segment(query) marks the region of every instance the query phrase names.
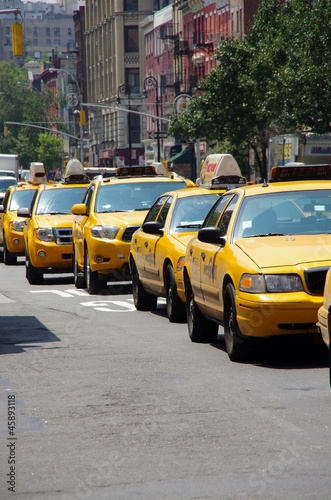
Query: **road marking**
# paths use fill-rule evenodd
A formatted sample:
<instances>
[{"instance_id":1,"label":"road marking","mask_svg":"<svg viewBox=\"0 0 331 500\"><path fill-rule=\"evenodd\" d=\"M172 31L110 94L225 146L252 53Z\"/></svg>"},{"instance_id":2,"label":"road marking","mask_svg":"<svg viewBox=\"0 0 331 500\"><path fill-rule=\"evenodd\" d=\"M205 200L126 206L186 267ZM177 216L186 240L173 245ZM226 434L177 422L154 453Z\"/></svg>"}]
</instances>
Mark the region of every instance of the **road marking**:
<instances>
[{"instance_id":1,"label":"road marking","mask_svg":"<svg viewBox=\"0 0 331 500\"><path fill-rule=\"evenodd\" d=\"M10 299L4 295L0 293L0 303L4 303L2 304L8 303L15 302L14 300Z\"/></svg>"},{"instance_id":2,"label":"road marking","mask_svg":"<svg viewBox=\"0 0 331 500\"><path fill-rule=\"evenodd\" d=\"M133 304L126 302L118 300L101 300L103 301L98 301L82 302L81 305L83 306L92 307L96 310L102 311L105 312L129 312L134 311L136 310ZM112 304L119 307L119 308L118 308L114 309L108 306L108 304ZM118 309L122 307L124 309Z\"/></svg>"},{"instance_id":3,"label":"road marking","mask_svg":"<svg viewBox=\"0 0 331 500\"><path fill-rule=\"evenodd\" d=\"M81 290L73 289L68 289L70 290L66 290L66 292L76 295L81 296L89 296L89 294L88 293Z\"/></svg>"},{"instance_id":4,"label":"road marking","mask_svg":"<svg viewBox=\"0 0 331 500\"><path fill-rule=\"evenodd\" d=\"M53 289L51 290L43 290L29 291L32 293L53 293L59 295L59 296L68 298L73 296L69 293L63 291L57 290L53 290Z\"/></svg>"}]
</instances>

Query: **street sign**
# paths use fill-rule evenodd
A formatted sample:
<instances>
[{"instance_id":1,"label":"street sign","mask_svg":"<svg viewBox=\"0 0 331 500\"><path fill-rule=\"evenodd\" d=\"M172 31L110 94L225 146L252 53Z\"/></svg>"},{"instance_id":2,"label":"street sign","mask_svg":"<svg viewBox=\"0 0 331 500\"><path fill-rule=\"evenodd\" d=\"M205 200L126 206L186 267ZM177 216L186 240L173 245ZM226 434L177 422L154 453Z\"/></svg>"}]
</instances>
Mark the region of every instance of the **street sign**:
<instances>
[{"instance_id":1,"label":"street sign","mask_svg":"<svg viewBox=\"0 0 331 500\"><path fill-rule=\"evenodd\" d=\"M79 101L78 95L74 93L69 93L68 95L67 93L66 100L69 107L74 107L78 105Z\"/></svg>"},{"instance_id":2,"label":"street sign","mask_svg":"<svg viewBox=\"0 0 331 500\"><path fill-rule=\"evenodd\" d=\"M159 136L159 139L164 139L168 138L168 134L169 133L160 131L159 133L155 132L149 132L148 134L148 138L151 139L157 139Z\"/></svg>"}]
</instances>

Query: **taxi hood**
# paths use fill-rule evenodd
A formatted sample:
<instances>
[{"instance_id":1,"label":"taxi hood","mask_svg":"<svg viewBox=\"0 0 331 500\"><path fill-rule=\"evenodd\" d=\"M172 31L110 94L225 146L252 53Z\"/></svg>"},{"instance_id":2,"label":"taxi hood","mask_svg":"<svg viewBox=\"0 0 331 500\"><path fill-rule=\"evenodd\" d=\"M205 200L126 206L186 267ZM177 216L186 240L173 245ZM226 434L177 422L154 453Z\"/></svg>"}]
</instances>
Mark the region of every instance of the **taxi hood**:
<instances>
[{"instance_id":1,"label":"taxi hood","mask_svg":"<svg viewBox=\"0 0 331 500\"><path fill-rule=\"evenodd\" d=\"M122 227L133 225L141 225L146 217L148 210L144 210L142 211L128 211L122 212L104 213L96 214L99 221L101 225L112 225Z\"/></svg>"},{"instance_id":2,"label":"taxi hood","mask_svg":"<svg viewBox=\"0 0 331 500\"><path fill-rule=\"evenodd\" d=\"M259 237L250 237L237 239L235 245L243 251L258 267L263 268L286 266L292 266L300 264L313 262L316 263L331 260L331 234L318 234L314 235L292 235Z\"/></svg>"},{"instance_id":3,"label":"taxi hood","mask_svg":"<svg viewBox=\"0 0 331 500\"><path fill-rule=\"evenodd\" d=\"M173 238L178 244L183 246L183 250L184 254L186 252L186 248L189 242L197 233L197 230L196 232L174 233L170 235L173 237Z\"/></svg>"},{"instance_id":4,"label":"taxi hood","mask_svg":"<svg viewBox=\"0 0 331 500\"><path fill-rule=\"evenodd\" d=\"M74 215L72 214L59 214L57 215L41 215L35 216L36 223L37 223L39 227L51 227L55 228L60 227L68 227L72 226Z\"/></svg>"}]
</instances>

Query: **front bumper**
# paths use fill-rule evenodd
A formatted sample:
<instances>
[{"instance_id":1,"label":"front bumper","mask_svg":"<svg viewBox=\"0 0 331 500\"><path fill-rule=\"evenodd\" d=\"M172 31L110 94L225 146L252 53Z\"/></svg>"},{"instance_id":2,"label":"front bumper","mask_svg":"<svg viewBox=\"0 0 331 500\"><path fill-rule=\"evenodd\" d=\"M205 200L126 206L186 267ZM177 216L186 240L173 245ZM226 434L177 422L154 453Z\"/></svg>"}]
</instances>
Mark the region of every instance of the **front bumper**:
<instances>
[{"instance_id":1,"label":"front bumper","mask_svg":"<svg viewBox=\"0 0 331 500\"><path fill-rule=\"evenodd\" d=\"M239 294L236 296L237 318L238 325L240 330L243 335L248 336L265 338L275 336L299 334L316 334L317 330L316 326L318 310L323 302L323 296L311 296L303 292L296 293L272 294Z\"/></svg>"}]
</instances>

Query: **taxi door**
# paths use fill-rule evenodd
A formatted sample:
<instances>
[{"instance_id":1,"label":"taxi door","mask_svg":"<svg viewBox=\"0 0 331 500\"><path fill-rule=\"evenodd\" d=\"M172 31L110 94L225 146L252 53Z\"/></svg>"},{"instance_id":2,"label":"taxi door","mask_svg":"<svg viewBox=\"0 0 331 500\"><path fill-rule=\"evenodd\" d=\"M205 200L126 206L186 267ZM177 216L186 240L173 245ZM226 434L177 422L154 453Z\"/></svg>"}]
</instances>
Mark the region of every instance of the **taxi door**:
<instances>
[{"instance_id":1,"label":"taxi door","mask_svg":"<svg viewBox=\"0 0 331 500\"><path fill-rule=\"evenodd\" d=\"M141 234L142 238L142 252L144 264L144 276L145 274L144 284L146 284L146 288L157 291L161 290L163 286L163 263L158 262L156 257L158 244L163 237L162 235L147 234L143 230ZM155 210L153 218L146 218L145 222L154 221L161 223L163 227L164 227L168 213L172 203L173 198L168 195L160 197L159 202L160 209L156 214Z\"/></svg>"},{"instance_id":2,"label":"taxi door","mask_svg":"<svg viewBox=\"0 0 331 500\"><path fill-rule=\"evenodd\" d=\"M200 282L203 304L203 309L204 313L213 317L219 320L223 320L223 309L222 286L225 274L228 267L228 257L227 253L228 247L228 241L224 247L219 244L213 244L205 243L201 250L200 257L201 258L200 267L201 272L200 277ZM238 200L238 196L229 195L222 198L223 203L219 203L212 214L209 214L208 220L217 222L211 225L221 228L221 236L226 236L229 223L231 219L233 211Z\"/></svg>"},{"instance_id":3,"label":"taxi door","mask_svg":"<svg viewBox=\"0 0 331 500\"><path fill-rule=\"evenodd\" d=\"M76 258L79 266L82 270L84 267L84 236L86 228L85 227L87 222L89 218L88 216L94 191L95 189L94 185L91 185L88 189L84 196L82 203L86 204L87 210L87 215L76 215L73 222L73 239L75 243Z\"/></svg>"}]
</instances>

